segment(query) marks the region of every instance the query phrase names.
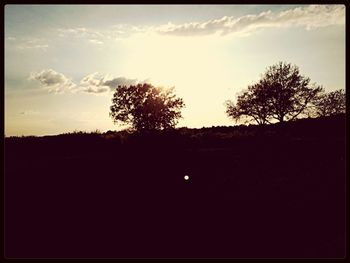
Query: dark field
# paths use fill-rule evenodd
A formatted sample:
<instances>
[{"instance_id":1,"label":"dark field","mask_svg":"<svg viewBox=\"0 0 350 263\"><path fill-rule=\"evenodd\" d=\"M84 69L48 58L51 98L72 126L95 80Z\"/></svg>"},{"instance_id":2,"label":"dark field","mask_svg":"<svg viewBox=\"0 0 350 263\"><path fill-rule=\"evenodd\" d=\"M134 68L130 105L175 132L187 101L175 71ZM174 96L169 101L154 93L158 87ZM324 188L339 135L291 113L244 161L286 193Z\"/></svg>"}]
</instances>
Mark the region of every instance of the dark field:
<instances>
[{"instance_id":1,"label":"dark field","mask_svg":"<svg viewBox=\"0 0 350 263\"><path fill-rule=\"evenodd\" d=\"M257 258L310 258L340 258L345 256L345 154L345 115L327 118L305 120L269 126L221 127L194 130L182 129L163 134L129 135L122 133L94 134L73 134L47 137L5 138L5 256L19 258L77 258L186 258L190 257L205 258ZM184 175L190 175L190 180L184 181Z\"/></svg>"}]
</instances>

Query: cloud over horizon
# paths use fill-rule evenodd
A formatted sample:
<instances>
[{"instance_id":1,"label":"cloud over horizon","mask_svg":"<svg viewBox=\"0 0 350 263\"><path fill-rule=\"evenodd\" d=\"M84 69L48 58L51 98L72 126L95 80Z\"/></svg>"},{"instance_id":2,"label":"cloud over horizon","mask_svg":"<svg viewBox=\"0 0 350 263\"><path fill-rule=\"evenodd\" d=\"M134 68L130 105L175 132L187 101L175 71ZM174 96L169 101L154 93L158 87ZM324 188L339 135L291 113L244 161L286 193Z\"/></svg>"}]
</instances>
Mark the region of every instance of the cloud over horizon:
<instances>
[{"instance_id":1,"label":"cloud over horizon","mask_svg":"<svg viewBox=\"0 0 350 263\"><path fill-rule=\"evenodd\" d=\"M315 28L323 27L333 25L345 25L345 5L312 5L304 7L299 7L275 13L270 10L256 15L247 15L236 18L232 16L225 16L219 19L210 20L205 22L195 22L177 25L170 23L160 26L156 30L158 33L166 35L185 36L195 36L215 34L218 33L222 35L226 35L232 33L250 33L260 28L267 28L296 27L301 26L308 30Z\"/></svg>"},{"instance_id":2,"label":"cloud over horizon","mask_svg":"<svg viewBox=\"0 0 350 263\"><path fill-rule=\"evenodd\" d=\"M63 74L55 71L51 69L46 69L36 73L35 72L30 74L29 80L36 80L40 82L44 88L51 92L56 93L72 92L74 93L79 92L83 92L97 94L112 91L119 86L127 85L125 86L134 85L138 83L143 83L135 79L130 79L123 77L115 77L113 78L109 75L104 75L97 72L87 75L81 79L78 85L76 84Z\"/></svg>"},{"instance_id":3,"label":"cloud over horizon","mask_svg":"<svg viewBox=\"0 0 350 263\"><path fill-rule=\"evenodd\" d=\"M63 93L70 90L74 89L77 85L72 82L72 80L68 78L64 75L51 69L46 69L36 73L35 72L30 74L29 80L36 80L40 82L43 86L46 89L50 92L57 93Z\"/></svg>"}]
</instances>

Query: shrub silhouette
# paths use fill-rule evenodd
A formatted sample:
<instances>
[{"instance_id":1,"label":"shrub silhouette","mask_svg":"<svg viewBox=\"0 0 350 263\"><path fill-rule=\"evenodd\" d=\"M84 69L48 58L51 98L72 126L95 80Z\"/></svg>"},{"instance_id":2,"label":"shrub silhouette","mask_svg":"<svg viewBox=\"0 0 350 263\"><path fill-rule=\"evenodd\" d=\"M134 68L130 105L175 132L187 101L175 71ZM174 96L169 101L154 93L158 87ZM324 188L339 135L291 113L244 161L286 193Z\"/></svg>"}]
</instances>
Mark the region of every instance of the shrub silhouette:
<instances>
[{"instance_id":1,"label":"shrub silhouette","mask_svg":"<svg viewBox=\"0 0 350 263\"><path fill-rule=\"evenodd\" d=\"M114 122L114 123L121 122L125 124L131 124L133 129L137 131L151 131L167 129L175 127L179 118L181 118L181 109L185 106L182 98L177 98L173 92L175 88L167 89L152 86L154 85L144 83L146 84L140 84L128 86L118 86L114 94L112 101L112 105L110 108L110 115Z\"/></svg>"}]
</instances>

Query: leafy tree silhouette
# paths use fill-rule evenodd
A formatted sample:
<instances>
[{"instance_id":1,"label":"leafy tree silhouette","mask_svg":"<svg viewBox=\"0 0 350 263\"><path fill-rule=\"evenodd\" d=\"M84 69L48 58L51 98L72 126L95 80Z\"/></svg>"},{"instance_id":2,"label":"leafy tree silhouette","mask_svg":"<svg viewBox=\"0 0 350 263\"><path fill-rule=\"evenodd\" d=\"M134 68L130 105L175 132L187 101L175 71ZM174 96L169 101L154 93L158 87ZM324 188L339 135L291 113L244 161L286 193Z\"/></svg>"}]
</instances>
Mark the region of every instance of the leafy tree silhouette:
<instances>
[{"instance_id":1,"label":"leafy tree silhouette","mask_svg":"<svg viewBox=\"0 0 350 263\"><path fill-rule=\"evenodd\" d=\"M327 116L339 114L347 112L346 111L346 95L344 91L340 89L332 92L326 93L324 91L315 98L313 102L316 116L320 117L323 116Z\"/></svg>"},{"instance_id":2,"label":"leafy tree silhouette","mask_svg":"<svg viewBox=\"0 0 350 263\"><path fill-rule=\"evenodd\" d=\"M182 98L178 98L174 93L174 88L167 89L156 87L147 83L141 84L127 86L118 86L113 96L112 105L110 108L110 115L114 122L114 123L123 122L121 123L131 124L133 129L140 132L143 131L150 131L167 129L175 127L179 118L181 118L181 110L185 105Z\"/></svg>"},{"instance_id":3,"label":"leafy tree silhouette","mask_svg":"<svg viewBox=\"0 0 350 263\"><path fill-rule=\"evenodd\" d=\"M226 113L231 117L237 121L243 116L250 117L254 120L259 124L264 124L268 123L269 111L269 107L267 99L267 89L262 85L264 85L263 81L255 84L248 86L248 89L238 96L236 105L231 101L226 101L226 106L227 108Z\"/></svg>"},{"instance_id":4,"label":"leafy tree silhouette","mask_svg":"<svg viewBox=\"0 0 350 263\"><path fill-rule=\"evenodd\" d=\"M289 63L281 62L269 67L257 84L252 85L239 96L235 105L231 100L226 102L227 109L226 114L236 120L243 116L252 118L259 124L263 124L271 121L274 119L280 122L287 120L293 120L303 114L306 114L311 108L312 102L323 89L315 84L310 84L310 79L301 75L297 66Z\"/></svg>"}]
</instances>

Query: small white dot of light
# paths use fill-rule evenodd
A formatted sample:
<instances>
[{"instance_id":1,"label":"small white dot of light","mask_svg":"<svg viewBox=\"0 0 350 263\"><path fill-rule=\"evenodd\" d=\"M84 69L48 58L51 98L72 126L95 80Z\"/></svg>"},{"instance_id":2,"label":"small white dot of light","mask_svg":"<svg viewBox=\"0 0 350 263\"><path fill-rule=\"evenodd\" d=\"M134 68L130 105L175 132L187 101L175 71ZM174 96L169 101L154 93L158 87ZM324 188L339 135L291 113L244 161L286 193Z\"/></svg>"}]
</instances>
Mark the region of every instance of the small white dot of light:
<instances>
[{"instance_id":1,"label":"small white dot of light","mask_svg":"<svg viewBox=\"0 0 350 263\"><path fill-rule=\"evenodd\" d=\"M189 180L189 176L187 175L185 175L184 178L185 180Z\"/></svg>"}]
</instances>

